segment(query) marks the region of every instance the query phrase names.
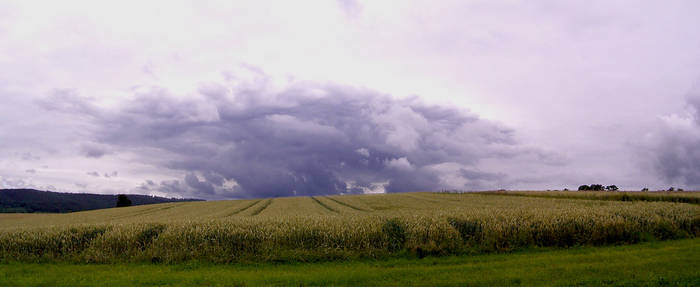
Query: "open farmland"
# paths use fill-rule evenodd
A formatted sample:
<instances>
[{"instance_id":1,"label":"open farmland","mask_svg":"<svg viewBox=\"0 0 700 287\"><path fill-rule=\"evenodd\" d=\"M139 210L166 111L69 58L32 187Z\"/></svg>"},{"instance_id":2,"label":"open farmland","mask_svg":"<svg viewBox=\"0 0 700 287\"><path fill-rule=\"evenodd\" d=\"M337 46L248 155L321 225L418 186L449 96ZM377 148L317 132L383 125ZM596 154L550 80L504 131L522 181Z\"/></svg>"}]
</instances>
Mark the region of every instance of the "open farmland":
<instances>
[{"instance_id":1,"label":"open farmland","mask_svg":"<svg viewBox=\"0 0 700 287\"><path fill-rule=\"evenodd\" d=\"M432 255L470 254L545 246L559 247L629 243L660 239L686 238L700 235L700 209L699 205L673 202L611 201L473 194L423 193L303 197L245 200L170 203L61 214L0 214L0 257L5 261L134 262L180 262L192 260L217 262L310 261L396 256L400 254L421 257Z\"/></svg>"},{"instance_id":2,"label":"open farmland","mask_svg":"<svg viewBox=\"0 0 700 287\"><path fill-rule=\"evenodd\" d=\"M591 200L635 201L653 201L676 202L700 204L700 192L676 192L664 191L642 192L630 192L588 191L584 192L578 191L487 191L485 192L478 192L479 194L494 195L506 195L531 197L552 198L586 199Z\"/></svg>"}]
</instances>

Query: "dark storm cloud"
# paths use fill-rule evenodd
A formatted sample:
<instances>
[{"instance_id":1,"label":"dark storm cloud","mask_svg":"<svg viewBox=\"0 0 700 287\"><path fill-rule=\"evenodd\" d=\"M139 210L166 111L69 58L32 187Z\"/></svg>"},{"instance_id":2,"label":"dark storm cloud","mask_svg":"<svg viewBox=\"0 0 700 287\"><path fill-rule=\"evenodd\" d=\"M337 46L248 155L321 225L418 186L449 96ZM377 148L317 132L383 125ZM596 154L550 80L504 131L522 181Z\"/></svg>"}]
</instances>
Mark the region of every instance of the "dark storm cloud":
<instances>
[{"instance_id":1,"label":"dark storm cloud","mask_svg":"<svg viewBox=\"0 0 700 287\"><path fill-rule=\"evenodd\" d=\"M114 150L127 149L138 152L144 162L185 172L184 181L145 182L140 188L145 190L218 197L256 197L328 194L362 192L383 185L387 192L430 190L449 188L481 187L502 179L505 175L477 171L471 168L481 160L490 157L505 158L531 152L518 146L513 137L513 131L462 110L424 104L414 99L397 100L371 91L333 85L299 84L272 93L265 87L249 87L233 90L217 85L202 87L200 99L177 99L161 88L139 94L131 101L116 110L100 110L77 100L73 94L59 96L74 102L52 106L49 99L43 105L53 109L73 111L79 110L92 117L98 128L93 140ZM467 185L444 180L446 163L459 166L453 173L467 181Z\"/></svg>"},{"instance_id":2,"label":"dark storm cloud","mask_svg":"<svg viewBox=\"0 0 700 287\"><path fill-rule=\"evenodd\" d=\"M190 173L185 176L185 183L190 187L200 192L200 193L209 194L214 194L214 184L208 181L200 181L197 176L191 173Z\"/></svg>"},{"instance_id":3,"label":"dark storm cloud","mask_svg":"<svg viewBox=\"0 0 700 287\"><path fill-rule=\"evenodd\" d=\"M664 118L662 127L648 138L648 151L652 160L653 167L660 177L668 183L684 185L695 189L700 188L700 94L687 99L688 114L684 116L678 116L676 115Z\"/></svg>"},{"instance_id":4,"label":"dark storm cloud","mask_svg":"<svg viewBox=\"0 0 700 287\"><path fill-rule=\"evenodd\" d=\"M494 182L504 182L507 178L506 174L501 173L487 172L482 171L475 169L466 169L462 168L460 171L461 175L465 178L473 179L464 187L468 190L484 190L489 188L493 189L495 187L491 184Z\"/></svg>"}]
</instances>

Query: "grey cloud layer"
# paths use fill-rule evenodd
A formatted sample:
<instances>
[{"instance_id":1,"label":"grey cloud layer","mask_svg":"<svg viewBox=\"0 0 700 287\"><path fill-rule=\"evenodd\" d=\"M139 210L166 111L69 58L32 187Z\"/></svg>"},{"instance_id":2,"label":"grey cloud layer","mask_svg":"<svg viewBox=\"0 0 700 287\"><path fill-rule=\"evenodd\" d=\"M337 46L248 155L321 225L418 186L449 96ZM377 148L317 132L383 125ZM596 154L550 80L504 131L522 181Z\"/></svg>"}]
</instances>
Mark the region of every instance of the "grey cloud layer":
<instances>
[{"instance_id":1,"label":"grey cloud layer","mask_svg":"<svg viewBox=\"0 0 700 287\"><path fill-rule=\"evenodd\" d=\"M528 151L518 146L513 137L513 131L464 111L452 108L426 105L414 99L399 100L371 91L333 85L306 84L293 85L280 91L270 92L264 87L227 88L216 84L200 90L201 98L182 100L170 95L164 90L155 89L139 94L130 102L115 110L101 110L69 94L59 92L56 105L50 99L43 102L43 106L70 112L80 110L82 115L90 115L97 128L93 140L99 148L86 148L86 157L99 157L106 150L130 149L139 153L143 161L185 172L184 180L142 184L142 189L212 197L245 197L307 195L364 192L382 186L388 192L430 190L445 188L496 187L506 175L476 170L475 165L482 159L492 157L505 158Z\"/></svg>"},{"instance_id":2,"label":"grey cloud layer","mask_svg":"<svg viewBox=\"0 0 700 287\"><path fill-rule=\"evenodd\" d=\"M87 184L90 192L167 192L175 196L225 197L318 192L353 192L366 189L410 190L428 188L488 189L492 188L551 189L600 182L631 189L667 187L671 184L698 184L697 147L699 143L697 116L681 114L687 90L700 74L699 1L548 1L403 1L399 2L341 0L318 3L277 2L275 10L260 1L223 1L202 5L173 1L142 1L133 3L21 1L0 5L0 187L28 187L72 191ZM337 82L369 87L396 95L415 94L427 101L470 108L483 117L503 121L517 133L458 110L387 98L376 93L330 85L300 84L277 91L263 78L237 85L245 69L291 78ZM114 110L112 105L131 96L130 88L139 94L134 101ZM191 88L203 82L226 83L209 85L190 96ZM35 102L56 88L52 100ZM658 116L675 113L680 116L663 118L659 128ZM112 171L119 171L118 178L103 176ZM93 97L95 105L81 97ZM50 113L40 107L65 113ZM99 176L85 174L97 170ZM543 152L522 146L535 146Z\"/></svg>"},{"instance_id":3,"label":"grey cloud layer","mask_svg":"<svg viewBox=\"0 0 700 287\"><path fill-rule=\"evenodd\" d=\"M669 183L696 189L700 188L700 95L694 95L689 98L687 102L688 113L682 116L674 115L664 118L661 127L655 132L648 136L646 149L652 162L652 166L661 179Z\"/></svg>"}]
</instances>

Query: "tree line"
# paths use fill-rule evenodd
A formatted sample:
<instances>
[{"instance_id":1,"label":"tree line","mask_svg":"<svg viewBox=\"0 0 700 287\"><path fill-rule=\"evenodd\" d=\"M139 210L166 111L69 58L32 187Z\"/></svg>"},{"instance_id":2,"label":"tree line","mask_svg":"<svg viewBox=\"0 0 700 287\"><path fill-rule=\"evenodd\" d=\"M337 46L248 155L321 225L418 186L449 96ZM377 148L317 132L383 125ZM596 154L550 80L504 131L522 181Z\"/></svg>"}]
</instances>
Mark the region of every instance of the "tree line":
<instances>
[{"instance_id":1,"label":"tree line","mask_svg":"<svg viewBox=\"0 0 700 287\"><path fill-rule=\"evenodd\" d=\"M582 185L578 187L578 191L617 191L620 189L615 185L611 185L605 186L601 184L592 184L588 185ZM677 191L681 192L685 190L681 188L677 188L671 187L666 191L674 192L672 191ZM650 189L645 187L640 190L644 192L649 191L649 190Z\"/></svg>"}]
</instances>

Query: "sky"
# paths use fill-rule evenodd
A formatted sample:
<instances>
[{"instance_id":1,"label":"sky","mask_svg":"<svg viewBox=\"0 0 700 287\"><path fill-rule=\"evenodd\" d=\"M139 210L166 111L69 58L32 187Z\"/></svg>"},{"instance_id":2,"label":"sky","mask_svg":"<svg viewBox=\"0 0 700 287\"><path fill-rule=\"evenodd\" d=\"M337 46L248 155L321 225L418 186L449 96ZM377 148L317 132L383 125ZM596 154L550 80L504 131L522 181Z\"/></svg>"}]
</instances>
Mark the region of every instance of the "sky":
<instances>
[{"instance_id":1,"label":"sky","mask_svg":"<svg viewBox=\"0 0 700 287\"><path fill-rule=\"evenodd\" d=\"M583 184L614 184L625 190L681 188L700 189L700 27L699 1L321 1L74 1L0 1L0 188L31 188L64 192L131 193L211 199L437 190L574 189Z\"/></svg>"}]
</instances>

